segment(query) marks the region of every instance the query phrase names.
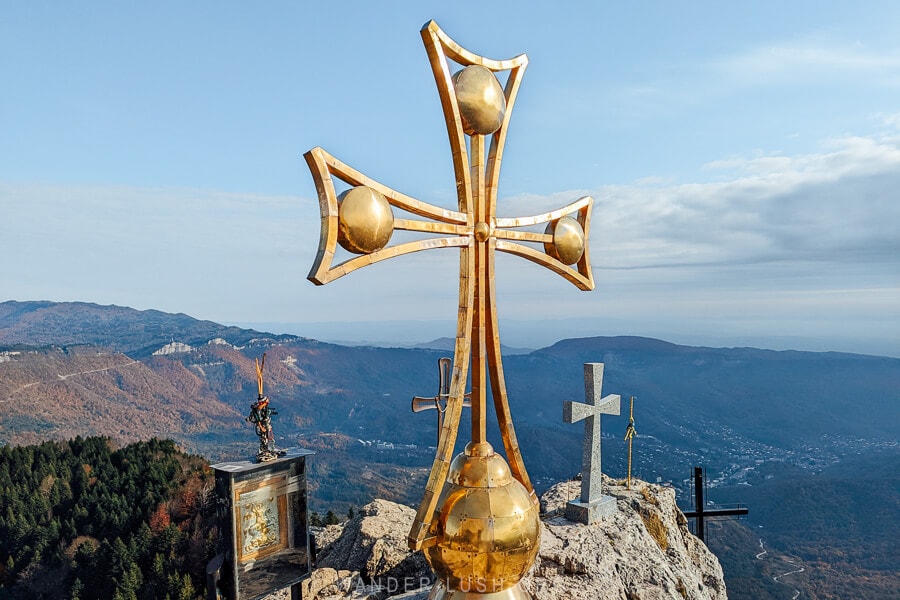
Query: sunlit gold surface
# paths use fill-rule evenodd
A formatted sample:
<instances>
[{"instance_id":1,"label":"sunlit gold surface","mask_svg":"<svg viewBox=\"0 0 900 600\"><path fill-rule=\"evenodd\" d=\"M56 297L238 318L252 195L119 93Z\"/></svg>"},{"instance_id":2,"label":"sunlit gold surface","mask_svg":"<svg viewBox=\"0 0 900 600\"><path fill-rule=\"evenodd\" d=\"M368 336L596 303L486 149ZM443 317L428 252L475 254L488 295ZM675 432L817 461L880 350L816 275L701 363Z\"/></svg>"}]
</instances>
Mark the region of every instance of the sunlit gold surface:
<instances>
[{"instance_id":1,"label":"sunlit gold surface","mask_svg":"<svg viewBox=\"0 0 900 600\"><path fill-rule=\"evenodd\" d=\"M585 291L595 288L587 245L593 200L586 196L558 209L534 216L497 217L496 208L500 167L511 114L528 61L524 54L504 61L485 58L463 48L431 21L420 30L438 91L449 138L457 188L458 210L450 210L412 198L373 180L317 147L304 154L316 185L321 215L320 245L308 279L322 286L358 269L404 254L435 248L459 248L459 309L450 387L435 457L408 540L411 550L424 549L439 578L431 600L524 600L530 596L516 583L532 564L539 542L538 502L523 461L514 429L503 372L496 303L494 262L496 251L517 255L551 270ZM340 233L342 214L333 179L379 192L389 206L409 213L411 218L393 218L392 229L423 233L424 239L391 245L356 240L357 255L338 263L337 244L351 235ZM467 386L471 382L471 441L468 454L453 457ZM486 441L487 398L490 393L507 460L495 454ZM518 229L554 222L546 233ZM463 69L451 76L451 62ZM495 73L507 73L502 87ZM488 592L487 584L500 591Z\"/></svg>"},{"instance_id":2,"label":"sunlit gold surface","mask_svg":"<svg viewBox=\"0 0 900 600\"><path fill-rule=\"evenodd\" d=\"M538 551L540 531L539 514L528 490L513 477L505 460L486 442L470 442L463 453L456 456L450 466L446 485L439 502L439 511L431 533L442 542L426 549L426 558L450 589L483 593L499 592L515 585L529 569Z\"/></svg>"},{"instance_id":3,"label":"sunlit gold surface","mask_svg":"<svg viewBox=\"0 0 900 600\"><path fill-rule=\"evenodd\" d=\"M532 600L531 595L525 592L520 583L502 591L490 593L484 592L479 592L477 588L468 588L465 590L459 590L449 589L443 581L437 580L427 598L427 600Z\"/></svg>"},{"instance_id":4,"label":"sunlit gold surface","mask_svg":"<svg viewBox=\"0 0 900 600\"><path fill-rule=\"evenodd\" d=\"M506 108L506 99L502 89L495 75L488 69L480 65L471 65L453 74L452 78L464 131L469 135L488 135L498 130L502 124Z\"/></svg>"},{"instance_id":5,"label":"sunlit gold surface","mask_svg":"<svg viewBox=\"0 0 900 600\"><path fill-rule=\"evenodd\" d=\"M544 242L544 248L546 253L567 265L575 264L582 258L585 248L585 234L580 224L573 218L566 216L548 224L545 233L552 235L552 242Z\"/></svg>"},{"instance_id":6,"label":"sunlit gold surface","mask_svg":"<svg viewBox=\"0 0 900 600\"><path fill-rule=\"evenodd\" d=\"M346 191L338 197L338 213L339 217L338 242L344 249L357 254L369 254L383 248L390 240L394 227L394 221L391 206L381 193L366 186L358 186Z\"/></svg>"},{"instance_id":7,"label":"sunlit gold surface","mask_svg":"<svg viewBox=\"0 0 900 600\"><path fill-rule=\"evenodd\" d=\"M474 232L474 236L477 242L484 242L492 235L493 229L488 223L480 222L475 225Z\"/></svg>"}]
</instances>

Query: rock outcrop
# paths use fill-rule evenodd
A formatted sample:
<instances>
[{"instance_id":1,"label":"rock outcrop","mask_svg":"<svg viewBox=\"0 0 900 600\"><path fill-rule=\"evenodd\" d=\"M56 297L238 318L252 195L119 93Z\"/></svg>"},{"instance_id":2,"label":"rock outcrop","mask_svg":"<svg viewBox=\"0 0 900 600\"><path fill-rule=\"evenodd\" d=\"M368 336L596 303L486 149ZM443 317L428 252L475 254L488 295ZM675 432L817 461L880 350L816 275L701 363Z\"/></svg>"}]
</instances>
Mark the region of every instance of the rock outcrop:
<instances>
[{"instance_id":1,"label":"rock outcrop","mask_svg":"<svg viewBox=\"0 0 900 600\"><path fill-rule=\"evenodd\" d=\"M573 523L562 517L566 500L577 498L580 492L580 482L564 482L553 487L541 498L545 514L538 562L524 583L536 599L594 600L598 598L632 600L727 600L722 571L718 561L702 542L688 532L686 519L676 505L674 490L633 480L631 491L605 478L607 493L617 499L617 512L592 527Z\"/></svg>"},{"instance_id":2,"label":"rock outcrop","mask_svg":"<svg viewBox=\"0 0 900 600\"><path fill-rule=\"evenodd\" d=\"M676 506L674 490L633 480L631 491L606 478L605 492L617 499L617 511L600 523L588 526L570 522L563 517L565 502L578 496L581 483L574 481L557 484L542 496L542 527L540 551L535 566L523 581L523 586L538 600L723 600L727 599L721 567L713 554L688 531L686 519ZM406 535L414 516L413 509L378 499L363 508L357 516L342 526L329 527L317 536L320 549L316 570L303 585L303 599L308 600L382 600L389 598L408 600L425 600L434 576L420 552L409 552L406 547Z\"/></svg>"},{"instance_id":3,"label":"rock outcrop","mask_svg":"<svg viewBox=\"0 0 900 600\"><path fill-rule=\"evenodd\" d=\"M375 500L361 509L359 514L342 526L329 526L316 538L319 549L315 569L310 579L303 583L303 596L304 600L348 598L382 599L411 590L416 590L433 583L433 574L422 553L408 551L406 537L415 515L414 509L383 500Z\"/></svg>"}]
</instances>

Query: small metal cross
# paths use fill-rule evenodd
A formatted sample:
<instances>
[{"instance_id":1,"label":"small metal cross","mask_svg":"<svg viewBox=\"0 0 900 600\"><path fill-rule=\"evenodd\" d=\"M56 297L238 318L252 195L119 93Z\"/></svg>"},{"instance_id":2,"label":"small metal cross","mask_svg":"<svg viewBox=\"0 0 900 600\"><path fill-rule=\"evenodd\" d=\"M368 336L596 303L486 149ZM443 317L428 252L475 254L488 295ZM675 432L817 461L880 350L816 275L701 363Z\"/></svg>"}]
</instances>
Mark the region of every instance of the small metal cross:
<instances>
[{"instance_id":1,"label":"small metal cross","mask_svg":"<svg viewBox=\"0 0 900 600\"><path fill-rule=\"evenodd\" d=\"M439 374L439 388L438 395L430 398L417 396L413 397L411 406L412 412L416 413L428 410L435 409L438 414L437 434L438 444L440 441L440 436L443 423L443 417L450 394L450 383L452 364L452 360L448 357L443 357L438 360ZM466 393L463 403L463 407L471 407L471 393Z\"/></svg>"},{"instance_id":2,"label":"small metal cross","mask_svg":"<svg viewBox=\"0 0 900 600\"><path fill-rule=\"evenodd\" d=\"M566 514L567 518L587 523L594 522L616 504L611 498L602 496L601 483L601 439L600 416L604 414L620 415L620 395L616 394L602 397L603 363L584 363L585 403L566 401L563 408L563 419L567 424L585 420L584 430L581 494L580 502L571 502L567 505Z\"/></svg>"},{"instance_id":3,"label":"small metal cross","mask_svg":"<svg viewBox=\"0 0 900 600\"><path fill-rule=\"evenodd\" d=\"M706 503L704 499L704 469L700 466L695 466L693 478L694 498L694 502L695 510L683 512L686 518L696 518L696 536L706 544L707 539L704 519L715 517L734 516L748 515L749 509L741 504L730 508L710 509L706 508Z\"/></svg>"}]
</instances>

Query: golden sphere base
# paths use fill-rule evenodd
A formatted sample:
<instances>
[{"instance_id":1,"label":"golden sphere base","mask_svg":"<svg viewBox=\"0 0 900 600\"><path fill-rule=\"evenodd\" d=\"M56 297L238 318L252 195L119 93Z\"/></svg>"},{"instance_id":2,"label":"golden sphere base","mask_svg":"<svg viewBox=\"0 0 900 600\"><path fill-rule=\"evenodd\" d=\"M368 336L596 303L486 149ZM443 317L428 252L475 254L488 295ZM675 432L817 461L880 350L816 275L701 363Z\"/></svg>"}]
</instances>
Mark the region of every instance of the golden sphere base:
<instances>
[{"instance_id":1,"label":"golden sphere base","mask_svg":"<svg viewBox=\"0 0 900 600\"><path fill-rule=\"evenodd\" d=\"M437 579L428 597L428 600L533 600L531 595L522 588L521 582L511 587L501 591L489 593L485 592L479 592L475 589L467 591L459 590L451 590L447 588L443 581Z\"/></svg>"},{"instance_id":2,"label":"golden sphere base","mask_svg":"<svg viewBox=\"0 0 900 600\"><path fill-rule=\"evenodd\" d=\"M498 593L514 587L532 566L539 549L540 530L539 507L523 484L514 478L506 461L486 442L470 442L463 452L453 459L438 505L439 509L431 525L436 542L425 550L425 557L444 586L449 590L466 592L462 595L450 594L441 597L457 599L470 598L518 598Z\"/></svg>"}]
</instances>

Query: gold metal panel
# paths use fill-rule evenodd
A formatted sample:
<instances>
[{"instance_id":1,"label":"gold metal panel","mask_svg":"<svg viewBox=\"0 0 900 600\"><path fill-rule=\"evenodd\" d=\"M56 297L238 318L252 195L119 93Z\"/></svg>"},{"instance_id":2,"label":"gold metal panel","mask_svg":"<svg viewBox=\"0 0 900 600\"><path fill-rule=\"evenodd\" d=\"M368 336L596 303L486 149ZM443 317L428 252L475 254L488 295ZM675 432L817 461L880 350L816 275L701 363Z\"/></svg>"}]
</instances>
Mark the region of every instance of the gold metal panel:
<instances>
[{"instance_id":1,"label":"gold metal panel","mask_svg":"<svg viewBox=\"0 0 900 600\"><path fill-rule=\"evenodd\" d=\"M288 474L279 474L267 479L236 485L233 492L234 517L236 525L234 529L237 535L238 562L243 563L263 558L289 547L289 528L287 510L287 496L285 492L288 482Z\"/></svg>"}]
</instances>

